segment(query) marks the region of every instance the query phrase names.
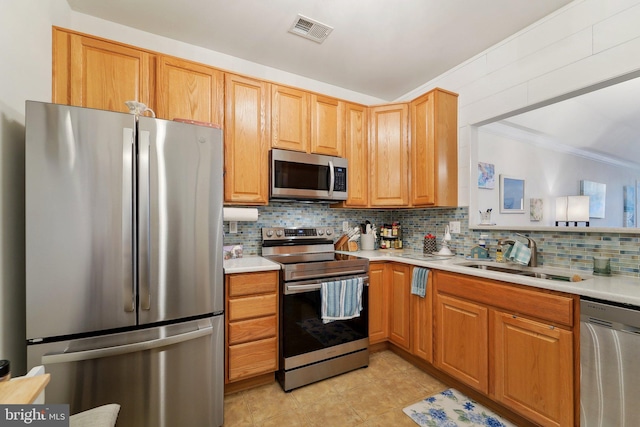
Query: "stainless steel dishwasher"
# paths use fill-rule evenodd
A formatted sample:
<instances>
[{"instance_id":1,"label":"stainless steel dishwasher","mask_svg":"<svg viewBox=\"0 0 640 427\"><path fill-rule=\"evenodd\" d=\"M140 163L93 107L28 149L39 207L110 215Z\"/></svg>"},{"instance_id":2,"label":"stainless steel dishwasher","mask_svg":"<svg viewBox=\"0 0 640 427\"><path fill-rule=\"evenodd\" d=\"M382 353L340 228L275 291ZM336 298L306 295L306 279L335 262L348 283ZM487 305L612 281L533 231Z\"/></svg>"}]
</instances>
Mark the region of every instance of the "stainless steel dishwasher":
<instances>
[{"instance_id":1,"label":"stainless steel dishwasher","mask_svg":"<svg viewBox=\"0 0 640 427\"><path fill-rule=\"evenodd\" d=\"M624 304L585 298L581 299L580 345L581 371L581 427L625 427L640 427L640 307Z\"/></svg>"}]
</instances>

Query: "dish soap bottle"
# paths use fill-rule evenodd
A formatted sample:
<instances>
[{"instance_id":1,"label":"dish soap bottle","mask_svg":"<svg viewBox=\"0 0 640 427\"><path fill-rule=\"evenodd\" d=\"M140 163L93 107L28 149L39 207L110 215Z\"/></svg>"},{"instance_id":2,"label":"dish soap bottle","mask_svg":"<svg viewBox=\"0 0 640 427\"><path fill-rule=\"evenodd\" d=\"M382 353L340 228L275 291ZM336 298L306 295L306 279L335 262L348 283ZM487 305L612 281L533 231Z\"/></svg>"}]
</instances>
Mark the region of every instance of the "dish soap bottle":
<instances>
[{"instance_id":1,"label":"dish soap bottle","mask_svg":"<svg viewBox=\"0 0 640 427\"><path fill-rule=\"evenodd\" d=\"M498 245L496 250L496 254L495 261L501 263L505 262L504 261L504 257L502 249L502 245Z\"/></svg>"}]
</instances>

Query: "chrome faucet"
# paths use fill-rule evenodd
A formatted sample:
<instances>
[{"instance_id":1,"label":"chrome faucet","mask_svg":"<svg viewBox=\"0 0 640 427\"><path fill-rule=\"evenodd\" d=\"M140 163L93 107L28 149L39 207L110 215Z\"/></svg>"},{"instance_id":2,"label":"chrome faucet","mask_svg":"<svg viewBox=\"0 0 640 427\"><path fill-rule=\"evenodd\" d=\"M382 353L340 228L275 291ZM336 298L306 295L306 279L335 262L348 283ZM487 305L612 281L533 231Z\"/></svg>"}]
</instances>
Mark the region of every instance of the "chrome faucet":
<instances>
[{"instance_id":1,"label":"chrome faucet","mask_svg":"<svg viewBox=\"0 0 640 427\"><path fill-rule=\"evenodd\" d=\"M537 245L535 241L531 238L527 236L522 234L516 233L516 235L527 239L527 247L531 250L531 254L528 266L533 267L538 267L537 254ZM507 238L498 240L498 245L509 244L514 244L516 240L512 239Z\"/></svg>"}]
</instances>

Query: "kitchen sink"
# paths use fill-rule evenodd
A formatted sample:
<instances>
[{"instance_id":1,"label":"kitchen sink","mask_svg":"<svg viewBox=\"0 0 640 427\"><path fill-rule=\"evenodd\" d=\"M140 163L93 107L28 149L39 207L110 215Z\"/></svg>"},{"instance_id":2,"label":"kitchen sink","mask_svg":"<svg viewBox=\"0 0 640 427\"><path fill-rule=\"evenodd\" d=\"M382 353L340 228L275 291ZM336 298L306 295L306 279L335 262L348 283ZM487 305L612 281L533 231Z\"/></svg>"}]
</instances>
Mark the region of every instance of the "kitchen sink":
<instances>
[{"instance_id":1,"label":"kitchen sink","mask_svg":"<svg viewBox=\"0 0 640 427\"><path fill-rule=\"evenodd\" d=\"M467 267L516 275L542 279L559 281L574 282L585 280L580 274L565 274L551 271L550 269L543 269L512 265L500 265L489 262L477 262L469 262L459 263L458 265Z\"/></svg>"}]
</instances>

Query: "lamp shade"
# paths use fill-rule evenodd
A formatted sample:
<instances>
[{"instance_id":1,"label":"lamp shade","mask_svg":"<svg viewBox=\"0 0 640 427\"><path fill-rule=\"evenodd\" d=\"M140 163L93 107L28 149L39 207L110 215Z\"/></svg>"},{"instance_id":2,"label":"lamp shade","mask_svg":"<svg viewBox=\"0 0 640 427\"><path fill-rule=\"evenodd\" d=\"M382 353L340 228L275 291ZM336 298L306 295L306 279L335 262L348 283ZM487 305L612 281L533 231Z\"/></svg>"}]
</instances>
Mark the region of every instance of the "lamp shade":
<instances>
[{"instance_id":1,"label":"lamp shade","mask_svg":"<svg viewBox=\"0 0 640 427\"><path fill-rule=\"evenodd\" d=\"M574 222L589 222L589 196L568 196L567 211L567 221Z\"/></svg>"},{"instance_id":2,"label":"lamp shade","mask_svg":"<svg viewBox=\"0 0 640 427\"><path fill-rule=\"evenodd\" d=\"M568 221L567 216L568 199L567 195L562 197L556 197L556 206L555 217L556 221L560 222L564 222Z\"/></svg>"}]
</instances>

